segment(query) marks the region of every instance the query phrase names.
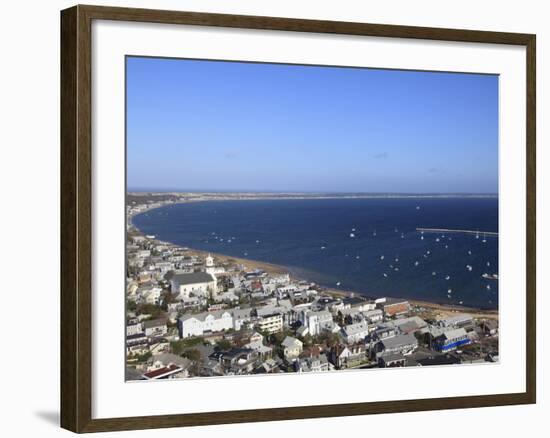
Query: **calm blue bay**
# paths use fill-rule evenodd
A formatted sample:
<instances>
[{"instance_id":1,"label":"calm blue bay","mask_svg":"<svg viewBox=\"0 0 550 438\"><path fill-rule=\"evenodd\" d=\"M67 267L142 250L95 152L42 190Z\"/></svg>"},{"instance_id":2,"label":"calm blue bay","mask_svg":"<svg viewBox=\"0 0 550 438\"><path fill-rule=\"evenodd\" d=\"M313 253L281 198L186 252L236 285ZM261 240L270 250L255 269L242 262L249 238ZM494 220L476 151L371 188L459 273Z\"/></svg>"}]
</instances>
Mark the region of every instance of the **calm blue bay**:
<instances>
[{"instance_id":1,"label":"calm blue bay","mask_svg":"<svg viewBox=\"0 0 550 438\"><path fill-rule=\"evenodd\" d=\"M170 205L138 215L132 221L143 233L155 235L158 239L197 249L283 265L296 275L329 287L351 290L371 297L391 296L493 309L498 307L498 281L483 279L483 273L498 273L498 237L483 236L483 231L498 232L498 198L388 198L384 199L337 199L214 201ZM481 234L423 233L417 232L416 227L479 230Z\"/></svg>"}]
</instances>

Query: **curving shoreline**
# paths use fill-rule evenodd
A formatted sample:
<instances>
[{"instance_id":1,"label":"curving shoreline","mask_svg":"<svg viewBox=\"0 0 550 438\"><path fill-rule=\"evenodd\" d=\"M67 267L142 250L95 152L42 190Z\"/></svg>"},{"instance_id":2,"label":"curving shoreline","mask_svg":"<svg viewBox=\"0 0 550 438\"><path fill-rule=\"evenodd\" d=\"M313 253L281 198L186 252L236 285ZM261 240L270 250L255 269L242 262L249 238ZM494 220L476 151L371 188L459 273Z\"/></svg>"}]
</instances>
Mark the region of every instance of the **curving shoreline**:
<instances>
[{"instance_id":1,"label":"curving shoreline","mask_svg":"<svg viewBox=\"0 0 550 438\"><path fill-rule=\"evenodd\" d=\"M182 245L154 238L150 238L137 227L133 221L133 218L141 214L171 205L193 202L203 202L206 200L186 200L177 202L165 202L160 205L156 205L134 214L127 214L127 232L130 231L129 227L133 228L133 232L159 244L169 245L180 248L186 248L188 254L197 256L203 258L209 254L216 258L221 265L241 265L245 267L249 270L262 270L268 273L277 274L288 273L294 281L304 281L310 283L315 283L306 278L300 277L293 273L291 268L276 264L218 253L190 248ZM488 309L459 305L425 301L409 298L405 298L414 306L443 314L448 314L460 312L467 312L479 318L498 319L498 309ZM349 297L355 295L359 295L370 299L381 298L349 290L336 289L316 283L321 287L323 293L336 297ZM394 298L403 298L401 297L391 297Z\"/></svg>"}]
</instances>

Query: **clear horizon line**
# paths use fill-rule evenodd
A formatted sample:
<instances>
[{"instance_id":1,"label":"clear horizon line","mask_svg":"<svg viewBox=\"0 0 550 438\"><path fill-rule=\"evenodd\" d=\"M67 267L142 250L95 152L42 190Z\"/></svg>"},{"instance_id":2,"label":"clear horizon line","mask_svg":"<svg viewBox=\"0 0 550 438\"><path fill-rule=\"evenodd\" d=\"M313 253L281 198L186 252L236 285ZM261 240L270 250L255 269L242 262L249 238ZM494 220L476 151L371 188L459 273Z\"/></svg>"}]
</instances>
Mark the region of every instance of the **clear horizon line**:
<instances>
[{"instance_id":1,"label":"clear horizon line","mask_svg":"<svg viewBox=\"0 0 550 438\"><path fill-rule=\"evenodd\" d=\"M428 192L384 191L374 191L370 192L364 191L321 191L277 190L243 190L212 189L208 190L202 189L178 189L156 188L128 188L126 193L187 193L210 194L214 193L233 194L284 194L335 195L485 195L498 196L498 192Z\"/></svg>"}]
</instances>

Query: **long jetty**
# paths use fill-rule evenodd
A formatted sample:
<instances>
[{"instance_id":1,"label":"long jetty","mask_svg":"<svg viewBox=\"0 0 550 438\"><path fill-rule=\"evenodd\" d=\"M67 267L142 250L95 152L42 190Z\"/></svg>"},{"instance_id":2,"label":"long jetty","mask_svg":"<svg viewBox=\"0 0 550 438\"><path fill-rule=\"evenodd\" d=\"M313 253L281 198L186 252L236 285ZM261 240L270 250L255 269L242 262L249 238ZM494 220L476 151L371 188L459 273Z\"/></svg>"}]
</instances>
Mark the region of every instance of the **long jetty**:
<instances>
[{"instance_id":1,"label":"long jetty","mask_svg":"<svg viewBox=\"0 0 550 438\"><path fill-rule=\"evenodd\" d=\"M419 232L438 233L455 233L470 234L488 236L497 236L500 234L497 232L493 232L474 230L449 229L438 228L420 228L420 227L415 230Z\"/></svg>"}]
</instances>

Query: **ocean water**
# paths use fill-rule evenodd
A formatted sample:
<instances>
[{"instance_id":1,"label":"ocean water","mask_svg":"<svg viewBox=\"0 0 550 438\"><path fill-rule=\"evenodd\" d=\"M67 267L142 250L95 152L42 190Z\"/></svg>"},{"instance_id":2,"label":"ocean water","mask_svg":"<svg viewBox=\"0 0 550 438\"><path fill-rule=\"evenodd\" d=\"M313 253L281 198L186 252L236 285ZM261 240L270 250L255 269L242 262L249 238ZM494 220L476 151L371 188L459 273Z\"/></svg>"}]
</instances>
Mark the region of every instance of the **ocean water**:
<instances>
[{"instance_id":1,"label":"ocean water","mask_svg":"<svg viewBox=\"0 0 550 438\"><path fill-rule=\"evenodd\" d=\"M212 201L170 205L135 216L133 222L143 233L155 235L158 239L193 248L287 266L290 272L325 286L350 290L371 297L390 296L493 309L498 308L498 281L481 278L483 273L498 273L498 237L482 235L483 231L498 232L498 198L372 198L368 199L332 199ZM416 227L479 230L481 235L452 233L419 233Z\"/></svg>"}]
</instances>

